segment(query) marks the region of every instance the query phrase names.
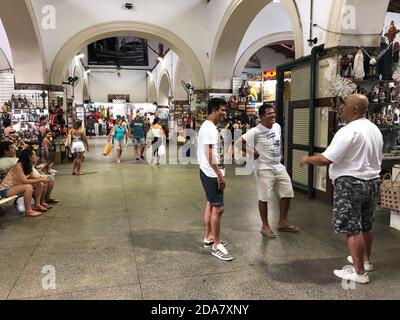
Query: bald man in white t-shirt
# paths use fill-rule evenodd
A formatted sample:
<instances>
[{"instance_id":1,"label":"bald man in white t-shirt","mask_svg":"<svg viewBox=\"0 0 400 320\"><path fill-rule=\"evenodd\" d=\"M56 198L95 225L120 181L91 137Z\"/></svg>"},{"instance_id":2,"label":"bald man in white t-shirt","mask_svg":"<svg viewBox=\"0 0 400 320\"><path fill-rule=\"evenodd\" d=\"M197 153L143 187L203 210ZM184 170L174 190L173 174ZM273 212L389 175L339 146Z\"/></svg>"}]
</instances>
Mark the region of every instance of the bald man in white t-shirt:
<instances>
[{"instance_id":1,"label":"bald man in white t-shirt","mask_svg":"<svg viewBox=\"0 0 400 320\"><path fill-rule=\"evenodd\" d=\"M373 266L370 260L373 237L372 231L379 192L380 175L383 155L383 137L378 127L366 118L369 105L368 99L364 95L354 94L347 97L341 108L341 117L348 124L338 131L329 147L322 155L309 157L305 157L299 164L330 165L330 177L334 184L333 222L337 233L343 233L347 235L347 242L350 255L347 259L354 267L346 266L341 270L334 270L334 274L340 278L365 284L369 282L368 272L373 271Z\"/></svg>"}]
</instances>

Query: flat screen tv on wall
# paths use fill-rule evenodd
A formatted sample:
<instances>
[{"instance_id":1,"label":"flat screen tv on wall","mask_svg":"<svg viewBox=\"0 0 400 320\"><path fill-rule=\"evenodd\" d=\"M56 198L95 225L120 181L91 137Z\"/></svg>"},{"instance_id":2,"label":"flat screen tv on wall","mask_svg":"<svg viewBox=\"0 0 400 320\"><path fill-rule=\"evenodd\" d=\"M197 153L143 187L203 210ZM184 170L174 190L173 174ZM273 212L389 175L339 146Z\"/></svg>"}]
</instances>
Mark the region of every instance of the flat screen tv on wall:
<instances>
[{"instance_id":1,"label":"flat screen tv on wall","mask_svg":"<svg viewBox=\"0 0 400 320\"><path fill-rule=\"evenodd\" d=\"M148 66L148 57L147 40L145 39L134 37L114 37L97 41L88 46L88 65L123 66Z\"/></svg>"}]
</instances>

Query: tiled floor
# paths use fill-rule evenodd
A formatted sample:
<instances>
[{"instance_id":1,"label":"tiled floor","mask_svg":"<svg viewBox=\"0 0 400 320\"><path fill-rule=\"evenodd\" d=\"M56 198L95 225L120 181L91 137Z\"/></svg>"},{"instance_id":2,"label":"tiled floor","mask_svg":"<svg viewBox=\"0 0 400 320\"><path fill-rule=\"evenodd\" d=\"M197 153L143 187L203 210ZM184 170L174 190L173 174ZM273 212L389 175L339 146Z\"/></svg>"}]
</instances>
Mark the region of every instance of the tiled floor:
<instances>
[{"instance_id":1,"label":"tiled floor","mask_svg":"<svg viewBox=\"0 0 400 320\"><path fill-rule=\"evenodd\" d=\"M371 283L346 290L332 272L333 268L341 268L346 262L347 251L344 237L333 232L330 222L330 207L323 203L307 200L305 196L298 194L290 209L291 221L302 228L300 234L280 234L276 240L268 240L261 237L253 176L235 176L232 167L227 174L226 209L222 223L222 237L231 243L228 248L235 258L233 262L223 262L213 257L209 250L201 247L203 234L202 213L205 200L199 179L198 166L173 165L156 167L133 162L133 148L129 147L123 163L118 165L112 157L104 158L101 154L103 141L92 140L93 149L83 167L87 175L81 177L71 176L72 165L67 164L56 167L60 171L55 196L62 201L47 214L36 219L20 217L13 208L9 208L6 215L0 219L0 299L262 299L400 299L400 232L389 228L389 215L387 211L379 211L377 215L374 263L377 270L370 274ZM55 289L44 290L47 277L46 266L55 267ZM274 228L277 215L271 214Z\"/></svg>"}]
</instances>

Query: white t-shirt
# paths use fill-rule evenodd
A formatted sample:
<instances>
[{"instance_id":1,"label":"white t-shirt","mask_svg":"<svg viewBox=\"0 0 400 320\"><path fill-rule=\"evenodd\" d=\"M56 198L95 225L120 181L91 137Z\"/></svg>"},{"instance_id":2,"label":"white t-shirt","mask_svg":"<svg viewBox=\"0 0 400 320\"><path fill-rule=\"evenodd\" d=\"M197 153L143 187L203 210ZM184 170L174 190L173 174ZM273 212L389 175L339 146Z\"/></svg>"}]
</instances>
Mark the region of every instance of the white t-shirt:
<instances>
[{"instance_id":1,"label":"white t-shirt","mask_svg":"<svg viewBox=\"0 0 400 320\"><path fill-rule=\"evenodd\" d=\"M333 162L329 171L331 180L333 181L342 176L349 176L364 180L371 180L379 177L381 169L383 154L383 137L378 127L366 119L359 119L348 124L337 132L331 144L323 154L325 158Z\"/></svg>"},{"instance_id":2,"label":"white t-shirt","mask_svg":"<svg viewBox=\"0 0 400 320\"><path fill-rule=\"evenodd\" d=\"M198 161L201 169L205 175L211 178L216 178L217 176L214 170L211 166L208 160L206 153L206 146L211 145L213 146L213 157L217 162L217 164L220 164L219 151L219 132L217 128L213 122L207 120L202 125L198 135ZM221 172L224 176L224 170L221 170Z\"/></svg>"},{"instance_id":3,"label":"white t-shirt","mask_svg":"<svg viewBox=\"0 0 400 320\"><path fill-rule=\"evenodd\" d=\"M10 169L15 166L18 162L18 158L2 157L4 158L0 158L0 170L6 170Z\"/></svg>"},{"instance_id":4,"label":"white t-shirt","mask_svg":"<svg viewBox=\"0 0 400 320\"><path fill-rule=\"evenodd\" d=\"M272 169L278 171L282 171L286 169L281 163L281 128L279 124L275 123L270 130L261 124L256 127L251 129L244 135L242 137L246 142L247 146L250 148L255 148L260 156L255 162L255 167L259 170Z\"/></svg>"}]
</instances>

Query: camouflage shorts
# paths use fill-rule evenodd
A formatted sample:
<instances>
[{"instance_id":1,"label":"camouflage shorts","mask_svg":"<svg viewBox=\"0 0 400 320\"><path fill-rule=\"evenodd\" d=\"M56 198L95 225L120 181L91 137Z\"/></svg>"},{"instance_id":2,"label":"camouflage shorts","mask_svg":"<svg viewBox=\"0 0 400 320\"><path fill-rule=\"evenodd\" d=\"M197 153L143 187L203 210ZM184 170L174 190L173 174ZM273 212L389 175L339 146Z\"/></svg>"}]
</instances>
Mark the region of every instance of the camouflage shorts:
<instances>
[{"instance_id":1,"label":"camouflage shorts","mask_svg":"<svg viewBox=\"0 0 400 320\"><path fill-rule=\"evenodd\" d=\"M371 232L375 217L375 213L379 192L379 179L367 181L360 180L352 177L341 177L335 180L334 187L333 221L333 224L337 233L345 233L349 235Z\"/></svg>"}]
</instances>

